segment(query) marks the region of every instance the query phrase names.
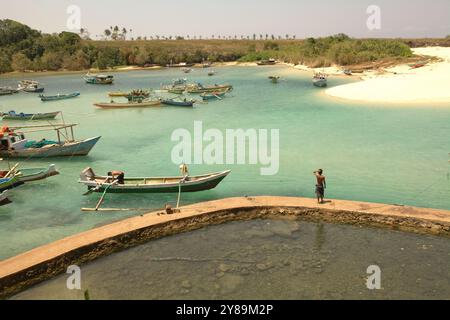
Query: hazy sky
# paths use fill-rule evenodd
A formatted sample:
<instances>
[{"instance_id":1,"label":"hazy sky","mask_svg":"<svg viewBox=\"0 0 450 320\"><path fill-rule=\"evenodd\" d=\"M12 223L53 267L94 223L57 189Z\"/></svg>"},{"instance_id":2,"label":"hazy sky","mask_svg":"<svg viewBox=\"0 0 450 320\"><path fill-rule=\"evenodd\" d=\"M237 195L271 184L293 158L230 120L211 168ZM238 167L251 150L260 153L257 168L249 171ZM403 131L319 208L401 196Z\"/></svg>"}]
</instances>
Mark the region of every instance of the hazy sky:
<instances>
[{"instance_id":1,"label":"hazy sky","mask_svg":"<svg viewBox=\"0 0 450 320\"><path fill-rule=\"evenodd\" d=\"M59 32L67 29L66 22L69 16L66 12L68 5L78 5L81 9L81 25L88 29L93 38L111 25L116 25L133 30L132 36L171 35L232 35L273 34L277 35L294 34L299 38L328 35L342 32L354 37L442 37L450 34L450 0L219 0L95 0L20 0L1 3L0 17L17 20L45 32ZM370 31L365 24L368 18L366 10L369 5L378 5L381 9L381 30Z\"/></svg>"}]
</instances>

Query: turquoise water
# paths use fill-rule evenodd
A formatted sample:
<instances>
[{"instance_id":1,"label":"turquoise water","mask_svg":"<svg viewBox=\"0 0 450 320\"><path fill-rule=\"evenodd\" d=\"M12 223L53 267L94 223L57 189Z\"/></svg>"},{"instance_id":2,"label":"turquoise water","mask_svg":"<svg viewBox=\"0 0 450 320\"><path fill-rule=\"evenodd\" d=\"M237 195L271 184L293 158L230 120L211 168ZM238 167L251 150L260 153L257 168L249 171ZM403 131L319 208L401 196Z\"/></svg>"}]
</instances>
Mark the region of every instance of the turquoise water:
<instances>
[{"instance_id":1,"label":"turquoise water","mask_svg":"<svg viewBox=\"0 0 450 320\"><path fill-rule=\"evenodd\" d=\"M100 195L82 196L86 189L77 183L80 171L89 165L102 175L113 169L123 170L128 175L178 175L178 166L171 163L171 151L175 144L170 140L173 129L182 128L192 130L194 121L202 119L204 128L230 129L245 128L280 129L280 172L275 176L260 176L260 165L190 165L191 174L198 174L231 168L232 173L213 191L182 195L182 204L233 196L258 195L314 196L314 180L311 172L322 167L328 179L327 197L365 201L450 209L449 191L450 105L429 106L384 105L347 102L326 97L322 90L312 87L309 74L283 67L245 67L219 67L217 77L207 77L205 70L195 70L188 76L190 80L208 83L232 83L235 88L231 96L221 101L198 105L193 110L168 107L119 110L98 110L91 105L96 102L109 100L105 92L123 89L157 87L176 78L186 76L178 70L138 71L115 74L117 81L112 87L85 85L80 74L38 77L46 87L46 94L80 91L83 96L72 100L43 103L34 95L28 94L0 97L0 111L36 112L63 111L66 122L79 123L75 138L86 138L101 135L102 139L88 157L80 158L33 160L22 162L24 166L45 166L54 162L63 174L42 182L26 185L12 192L13 204L0 208L0 260L45 243L116 220L125 218L137 213L82 213L80 207L95 207ZM176 195L107 195L104 207L160 208L167 203L176 204ZM285 80L275 86L266 78L274 73L283 76ZM345 78L331 78L330 87L350 81ZM17 79L1 78L0 85L14 85ZM34 138L44 137L35 133Z\"/></svg>"},{"instance_id":2,"label":"turquoise water","mask_svg":"<svg viewBox=\"0 0 450 320\"><path fill-rule=\"evenodd\" d=\"M328 299L450 299L450 288L448 281L450 274L450 244L447 238L411 234L387 230L341 225L275 220L255 220L242 222L235 222L156 240L134 248L102 258L81 267L81 290L68 290L66 286L68 275L64 274L18 294L14 299L82 299L86 289L93 299ZM380 290L368 290L366 284L367 268L374 265L380 268Z\"/></svg>"}]
</instances>

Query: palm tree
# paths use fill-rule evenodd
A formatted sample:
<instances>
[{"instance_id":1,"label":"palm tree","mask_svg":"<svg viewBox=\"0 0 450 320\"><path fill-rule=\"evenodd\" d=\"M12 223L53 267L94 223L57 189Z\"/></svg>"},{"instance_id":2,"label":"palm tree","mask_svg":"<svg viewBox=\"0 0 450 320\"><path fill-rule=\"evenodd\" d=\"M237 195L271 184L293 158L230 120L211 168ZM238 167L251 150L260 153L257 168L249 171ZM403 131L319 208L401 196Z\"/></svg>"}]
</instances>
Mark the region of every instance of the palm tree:
<instances>
[{"instance_id":1,"label":"palm tree","mask_svg":"<svg viewBox=\"0 0 450 320\"><path fill-rule=\"evenodd\" d=\"M111 31L109 29L105 29L104 34L107 40L111 35Z\"/></svg>"},{"instance_id":2,"label":"palm tree","mask_svg":"<svg viewBox=\"0 0 450 320\"><path fill-rule=\"evenodd\" d=\"M263 40L263 34L260 34L259 36L260 40Z\"/></svg>"},{"instance_id":3,"label":"palm tree","mask_svg":"<svg viewBox=\"0 0 450 320\"><path fill-rule=\"evenodd\" d=\"M256 40L256 34L253 34L253 40Z\"/></svg>"},{"instance_id":4,"label":"palm tree","mask_svg":"<svg viewBox=\"0 0 450 320\"><path fill-rule=\"evenodd\" d=\"M123 40L126 40L127 30L124 26L122 29L122 36Z\"/></svg>"},{"instance_id":5,"label":"palm tree","mask_svg":"<svg viewBox=\"0 0 450 320\"><path fill-rule=\"evenodd\" d=\"M269 35L267 34L265 34L265 40L268 40Z\"/></svg>"},{"instance_id":6,"label":"palm tree","mask_svg":"<svg viewBox=\"0 0 450 320\"><path fill-rule=\"evenodd\" d=\"M288 39L289 41L289 34L286 34L285 36L287 41Z\"/></svg>"}]
</instances>

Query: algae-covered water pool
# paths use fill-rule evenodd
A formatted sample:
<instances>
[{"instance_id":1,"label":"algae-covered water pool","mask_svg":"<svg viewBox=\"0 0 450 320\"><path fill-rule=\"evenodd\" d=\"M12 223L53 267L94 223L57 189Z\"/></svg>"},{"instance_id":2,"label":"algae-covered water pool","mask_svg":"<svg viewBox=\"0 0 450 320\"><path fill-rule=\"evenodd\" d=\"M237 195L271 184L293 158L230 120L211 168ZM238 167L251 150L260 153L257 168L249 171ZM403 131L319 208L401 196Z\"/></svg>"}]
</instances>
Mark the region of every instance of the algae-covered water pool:
<instances>
[{"instance_id":1,"label":"algae-covered water pool","mask_svg":"<svg viewBox=\"0 0 450 320\"><path fill-rule=\"evenodd\" d=\"M322 90L312 86L310 74L280 66L268 67L229 67L217 68L217 76L208 77L206 70L196 69L188 76L189 80L210 84L232 83L235 90L224 100L199 105L192 109L166 107L113 110L98 110L92 103L109 100L106 92L136 88L159 88L161 84L186 75L179 70L140 71L115 73L116 81L113 86L94 86L85 84L81 74L34 77L44 84L47 95L80 91L82 97L65 101L42 103L35 94L22 94L0 97L0 111L35 112L63 111L65 121L79 124L74 135L79 139L102 135L101 140L88 157L59 159L30 160L21 161L24 167L41 167L54 162L61 172L60 176L12 190L12 204L0 208L0 259L4 259L46 243L116 220L138 214L134 212L97 214L87 214L80 211L81 207L95 207L100 195L81 196L87 190L77 183L80 172L88 166L103 175L112 170L122 170L129 176L170 176L178 174L178 166L171 161L171 152L176 143L171 141L171 135L178 127L193 131L194 121L202 121L204 129L274 129L280 129L279 173L273 176L260 176L261 165L190 165L191 174L202 174L231 168L232 172L215 190L183 195L181 203L185 204L233 196L254 195L273 195L314 197L314 169L323 168L328 179L327 197L350 200L450 209L449 155L450 147L450 105L387 105L347 102L326 97ZM176 204L176 195L128 195L107 195L104 207L140 208L157 209L168 203ZM329 85L334 86L350 81L343 78L330 78ZM15 85L18 79L2 77L0 85ZM274 85L266 78L275 74L283 77L279 84ZM45 133L32 133L31 138L41 139Z\"/></svg>"},{"instance_id":2,"label":"algae-covered water pool","mask_svg":"<svg viewBox=\"0 0 450 320\"><path fill-rule=\"evenodd\" d=\"M69 275L64 274L16 295L13 299L83 299L87 289L91 299L450 299L450 240L446 238L406 233L389 230L344 225L286 220L255 220L242 222L234 222L155 240L140 246L102 258L81 267L81 290L67 290L66 283ZM378 266L381 271L381 290L369 290L366 285L368 266Z\"/></svg>"}]
</instances>

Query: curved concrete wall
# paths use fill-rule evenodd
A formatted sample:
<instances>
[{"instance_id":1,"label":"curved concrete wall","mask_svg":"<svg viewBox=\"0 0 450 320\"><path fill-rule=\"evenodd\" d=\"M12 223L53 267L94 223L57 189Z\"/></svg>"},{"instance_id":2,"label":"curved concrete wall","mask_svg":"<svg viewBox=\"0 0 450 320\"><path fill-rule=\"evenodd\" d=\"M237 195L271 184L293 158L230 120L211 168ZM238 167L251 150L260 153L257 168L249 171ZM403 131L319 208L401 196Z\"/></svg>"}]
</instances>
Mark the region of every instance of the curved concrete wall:
<instances>
[{"instance_id":1,"label":"curved concrete wall","mask_svg":"<svg viewBox=\"0 0 450 320\"><path fill-rule=\"evenodd\" d=\"M432 234L450 236L450 211L337 200L321 205L317 204L315 199L283 197L248 197L246 198L232 198L196 204L181 208L180 212L170 215L160 211L130 218L78 234L37 248L12 258L0 262L0 298L6 298L33 285L65 272L68 266L86 263L100 257L141 244L149 240L205 227L230 221L260 218L286 218L386 227L399 230Z\"/></svg>"}]
</instances>

